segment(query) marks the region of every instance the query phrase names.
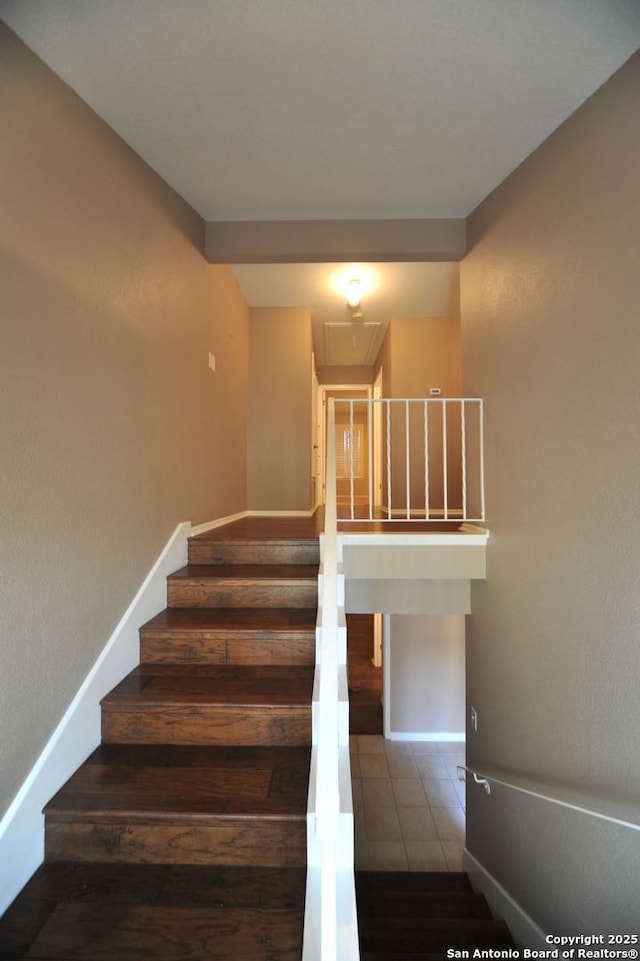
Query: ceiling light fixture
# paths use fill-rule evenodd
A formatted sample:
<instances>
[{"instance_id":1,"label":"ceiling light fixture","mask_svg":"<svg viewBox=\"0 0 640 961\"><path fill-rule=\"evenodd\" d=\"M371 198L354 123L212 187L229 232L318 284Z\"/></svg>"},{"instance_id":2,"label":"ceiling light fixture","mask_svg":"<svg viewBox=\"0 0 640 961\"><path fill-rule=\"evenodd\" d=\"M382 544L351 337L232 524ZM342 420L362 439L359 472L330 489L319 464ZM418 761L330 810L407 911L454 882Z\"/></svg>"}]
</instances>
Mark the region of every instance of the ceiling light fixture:
<instances>
[{"instance_id":1,"label":"ceiling light fixture","mask_svg":"<svg viewBox=\"0 0 640 961\"><path fill-rule=\"evenodd\" d=\"M347 303L350 308L357 308L360 306L361 294L361 281L357 278L353 278L348 282L347 295Z\"/></svg>"}]
</instances>

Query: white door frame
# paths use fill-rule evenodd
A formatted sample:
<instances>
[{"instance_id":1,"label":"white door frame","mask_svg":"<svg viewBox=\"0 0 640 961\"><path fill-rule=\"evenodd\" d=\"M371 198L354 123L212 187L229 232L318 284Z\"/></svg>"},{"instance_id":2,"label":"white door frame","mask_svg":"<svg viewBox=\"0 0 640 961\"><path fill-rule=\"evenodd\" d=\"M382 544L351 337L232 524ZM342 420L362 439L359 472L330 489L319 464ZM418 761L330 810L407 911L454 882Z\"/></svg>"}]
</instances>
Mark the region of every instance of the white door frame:
<instances>
[{"instance_id":1,"label":"white door frame","mask_svg":"<svg viewBox=\"0 0 640 961\"><path fill-rule=\"evenodd\" d=\"M374 404L372 429L373 437L373 507L381 508L382 501L383 462L382 439L382 404ZM373 384L372 395L374 400L383 398L383 368L380 367Z\"/></svg>"},{"instance_id":2,"label":"white door frame","mask_svg":"<svg viewBox=\"0 0 640 961\"><path fill-rule=\"evenodd\" d=\"M324 505L325 501L326 477L326 446L327 424L327 393L334 393L339 392L347 395L357 390L366 392L367 399L371 399L373 388L371 384L332 384L330 385L319 385L318 390L318 409L321 414L321 428L319 442L319 462L320 466L319 503Z\"/></svg>"},{"instance_id":3,"label":"white door frame","mask_svg":"<svg viewBox=\"0 0 640 961\"><path fill-rule=\"evenodd\" d=\"M312 414L311 432L312 444L311 457L312 511L316 510L323 500L322 491L324 484L321 480L321 437L322 433L321 414L322 408L320 404L319 384L315 362L315 356L312 352L312 366L311 373L312 391L311 404Z\"/></svg>"}]
</instances>

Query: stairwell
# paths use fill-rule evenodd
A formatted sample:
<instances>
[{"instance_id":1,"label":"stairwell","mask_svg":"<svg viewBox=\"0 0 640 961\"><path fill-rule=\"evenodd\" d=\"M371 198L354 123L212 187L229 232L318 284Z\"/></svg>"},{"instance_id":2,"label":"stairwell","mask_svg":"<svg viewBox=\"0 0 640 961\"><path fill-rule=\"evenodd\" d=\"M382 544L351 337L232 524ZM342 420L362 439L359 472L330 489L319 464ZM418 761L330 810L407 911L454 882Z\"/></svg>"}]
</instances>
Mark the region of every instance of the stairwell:
<instances>
[{"instance_id":1,"label":"stairwell","mask_svg":"<svg viewBox=\"0 0 640 961\"><path fill-rule=\"evenodd\" d=\"M426 961L447 957L447 950L470 952L460 957L471 957L474 949L506 949L516 947L503 921L494 921L484 895L473 893L467 874L452 872L402 872L356 871L356 888L361 961Z\"/></svg>"},{"instance_id":2,"label":"stairwell","mask_svg":"<svg viewBox=\"0 0 640 961\"><path fill-rule=\"evenodd\" d=\"M102 701L102 743L45 807L45 862L0 922L0 958L64 959L68 961L194 958L300 961L306 873L306 826L319 550L317 534L288 534L252 533L251 523L239 523L190 539L188 566L168 578L168 608L140 629L141 663Z\"/></svg>"},{"instance_id":3,"label":"stairwell","mask_svg":"<svg viewBox=\"0 0 640 961\"><path fill-rule=\"evenodd\" d=\"M141 663L102 702L102 743L46 806L46 860L0 921L0 961L110 961L240 959L251 961L301 961L306 875L306 816L310 754L319 545L316 521L247 519L190 539L188 566L167 578L168 607L140 629ZM409 873L358 871L356 877L361 961L414 961L446 956L446 951L514 947L504 923L493 921L484 897L474 894L465 874Z\"/></svg>"}]
</instances>

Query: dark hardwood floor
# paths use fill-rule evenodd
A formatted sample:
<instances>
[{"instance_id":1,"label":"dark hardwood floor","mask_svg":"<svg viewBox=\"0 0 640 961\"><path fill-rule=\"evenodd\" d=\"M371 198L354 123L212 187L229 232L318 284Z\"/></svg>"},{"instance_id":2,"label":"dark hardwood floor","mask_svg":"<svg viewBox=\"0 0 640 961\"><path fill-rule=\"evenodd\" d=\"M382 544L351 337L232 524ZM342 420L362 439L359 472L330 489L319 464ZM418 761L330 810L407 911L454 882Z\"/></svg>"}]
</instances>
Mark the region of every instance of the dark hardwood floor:
<instances>
[{"instance_id":1,"label":"dark hardwood floor","mask_svg":"<svg viewBox=\"0 0 640 961\"><path fill-rule=\"evenodd\" d=\"M372 614L348 614L346 618L347 622L347 643L349 682L349 722L350 734L383 734L381 669L372 665L374 633Z\"/></svg>"}]
</instances>

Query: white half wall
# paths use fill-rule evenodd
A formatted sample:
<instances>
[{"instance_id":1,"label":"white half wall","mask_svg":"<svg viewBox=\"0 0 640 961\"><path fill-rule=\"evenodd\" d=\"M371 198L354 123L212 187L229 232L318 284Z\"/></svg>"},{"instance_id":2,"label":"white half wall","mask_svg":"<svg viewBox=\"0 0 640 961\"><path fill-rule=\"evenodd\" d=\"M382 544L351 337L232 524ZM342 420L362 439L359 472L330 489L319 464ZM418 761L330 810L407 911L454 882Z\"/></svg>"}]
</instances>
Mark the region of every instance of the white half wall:
<instances>
[{"instance_id":1,"label":"white half wall","mask_svg":"<svg viewBox=\"0 0 640 961\"><path fill-rule=\"evenodd\" d=\"M139 627L166 607L166 576L187 563L187 538L191 533L191 523L185 522L178 525L126 611L0 823L0 915L5 911L44 859L44 806L99 744L101 723L100 700L139 663Z\"/></svg>"}]
</instances>

